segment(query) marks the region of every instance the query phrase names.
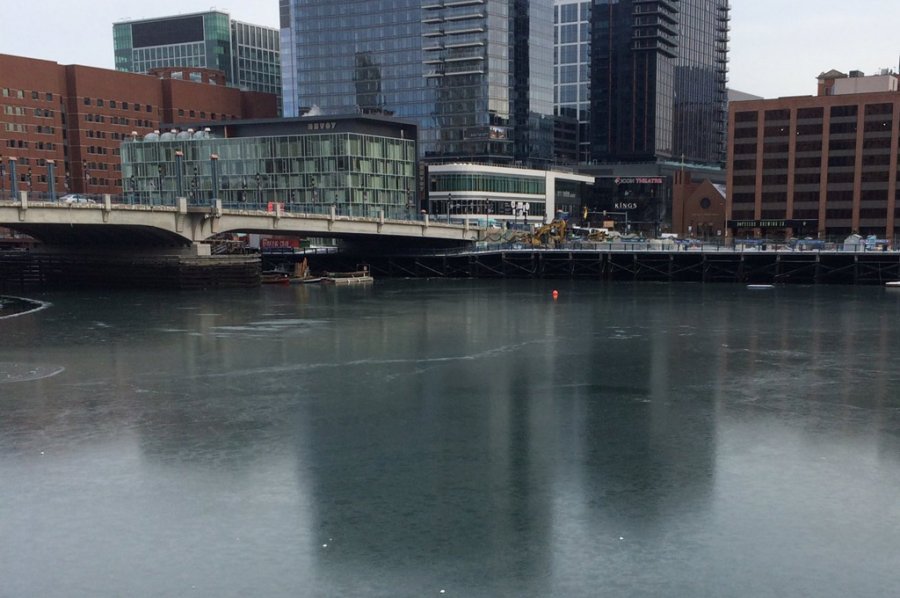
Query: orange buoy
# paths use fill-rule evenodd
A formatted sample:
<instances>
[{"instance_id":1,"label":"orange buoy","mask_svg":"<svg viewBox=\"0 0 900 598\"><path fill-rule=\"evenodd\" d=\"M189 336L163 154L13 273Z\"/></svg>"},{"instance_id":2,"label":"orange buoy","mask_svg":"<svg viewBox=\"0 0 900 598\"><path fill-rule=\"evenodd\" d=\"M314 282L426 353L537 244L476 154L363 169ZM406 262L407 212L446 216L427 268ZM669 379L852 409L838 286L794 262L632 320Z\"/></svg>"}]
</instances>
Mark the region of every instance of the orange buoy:
<instances>
[{"instance_id":1,"label":"orange buoy","mask_svg":"<svg viewBox=\"0 0 900 598\"><path fill-rule=\"evenodd\" d=\"M553 290L552 293L552 295L553 299L557 299L559 294L557 290Z\"/></svg>"}]
</instances>

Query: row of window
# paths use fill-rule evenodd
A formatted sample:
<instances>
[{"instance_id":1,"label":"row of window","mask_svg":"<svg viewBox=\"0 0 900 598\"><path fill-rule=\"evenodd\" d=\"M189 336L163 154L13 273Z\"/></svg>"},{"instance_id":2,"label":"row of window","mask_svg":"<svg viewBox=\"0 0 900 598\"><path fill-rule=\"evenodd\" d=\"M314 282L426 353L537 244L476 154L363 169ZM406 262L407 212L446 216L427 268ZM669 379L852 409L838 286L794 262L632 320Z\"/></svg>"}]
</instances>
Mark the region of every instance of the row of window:
<instances>
[{"instance_id":1,"label":"row of window","mask_svg":"<svg viewBox=\"0 0 900 598\"><path fill-rule=\"evenodd\" d=\"M25 92L22 90L18 90L7 88L2 88L2 97L7 97L19 99L25 99ZM35 100L40 99L41 95L38 91L31 91L31 99ZM54 96L53 92L46 92L43 97L47 101L52 101Z\"/></svg>"},{"instance_id":2,"label":"row of window","mask_svg":"<svg viewBox=\"0 0 900 598\"><path fill-rule=\"evenodd\" d=\"M114 140L125 140L131 138L132 135L118 132L111 132L101 131L87 130L86 133L86 137L96 139L107 139L107 137Z\"/></svg>"},{"instance_id":3,"label":"row of window","mask_svg":"<svg viewBox=\"0 0 900 598\"><path fill-rule=\"evenodd\" d=\"M92 146L85 147L86 153L96 155L110 155L110 148L105 147L101 146ZM120 148L112 148L111 155L120 155Z\"/></svg>"},{"instance_id":4,"label":"row of window","mask_svg":"<svg viewBox=\"0 0 900 598\"><path fill-rule=\"evenodd\" d=\"M199 119L206 119L208 114L204 111L199 111L192 110L178 109L177 113L179 117L189 116L191 118L195 118L199 115ZM210 120L217 120L221 117L222 120L228 120L229 118L233 120L237 118L236 115L229 115L225 114L209 113Z\"/></svg>"},{"instance_id":5,"label":"row of window","mask_svg":"<svg viewBox=\"0 0 900 598\"><path fill-rule=\"evenodd\" d=\"M96 105L98 107L104 107L108 104L108 108L115 109L128 110L131 108L135 111L140 111L143 105L139 103L128 104L130 103L126 101L119 102L115 100L110 100L107 102L103 99L99 98L95 100L89 97L83 97L83 104L86 106ZM153 105L148 104L144 107L147 113L153 113Z\"/></svg>"},{"instance_id":6,"label":"row of window","mask_svg":"<svg viewBox=\"0 0 900 598\"><path fill-rule=\"evenodd\" d=\"M110 124L129 126L133 124L136 127L141 127L152 128L157 125L152 121L147 119L134 119L133 122L130 118L117 116L110 116L109 119ZM83 116L84 121L86 122L107 123L107 118L105 115L88 113Z\"/></svg>"},{"instance_id":7,"label":"row of window","mask_svg":"<svg viewBox=\"0 0 900 598\"><path fill-rule=\"evenodd\" d=\"M865 104L864 112L865 116L891 116L893 109L893 103L881 103L879 104ZM858 105L848 105L844 106L831 106L830 115L832 119L855 118L858 113ZM735 112L735 122L739 129L754 124L758 121L759 113L754 111ZM797 120L811 119L822 120L824 113L824 107L817 107L813 108L797 108ZM777 121L789 122L790 116L790 109L777 109L775 110L766 110L764 114L765 122L770 123Z\"/></svg>"},{"instance_id":8,"label":"row of window","mask_svg":"<svg viewBox=\"0 0 900 598\"><path fill-rule=\"evenodd\" d=\"M29 141L9 139L6 142L6 147L16 149L28 149L32 146ZM55 151L57 147L55 143L39 141L34 143L34 149L41 151Z\"/></svg>"}]
</instances>

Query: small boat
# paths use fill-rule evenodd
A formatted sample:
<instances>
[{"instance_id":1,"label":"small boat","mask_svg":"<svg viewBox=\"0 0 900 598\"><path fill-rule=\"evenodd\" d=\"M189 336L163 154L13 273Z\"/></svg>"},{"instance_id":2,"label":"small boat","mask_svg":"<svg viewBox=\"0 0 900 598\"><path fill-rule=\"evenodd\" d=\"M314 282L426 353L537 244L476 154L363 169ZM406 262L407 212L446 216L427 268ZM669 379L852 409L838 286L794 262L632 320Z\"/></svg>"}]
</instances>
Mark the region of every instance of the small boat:
<instances>
[{"instance_id":1,"label":"small boat","mask_svg":"<svg viewBox=\"0 0 900 598\"><path fill-rule=\"evenodd\" d=\"M746 289L754 290L773 289L775 285L771 284L748 284Z\"/></svg>"},{"instance_id":2,"label":"small boat","mask_svg":"<svg viewBox=\"0 0 900 598\"><path fill-rule=\"evenodd\" d=\"M290 277L286 273L273 271L266 271L261 274L260 282L263 284L283 284L285 285L290 284Z\"/></svg>"},{"instance_id":3,"label":"small boat","mask_svg":"<svg viewBox=\"0 0 900 598\"><path fill-rule=\"evenodd\" d=\"M345 285L352 285L365 284L374 282L374 278L370 274L367 266L362 266L361 269L350 272L326 272L322 280L322 284Z\"/></svg>"},{"instance_id":4,"label":"small boat","mask_svg":"<svg viewBox=\"0 0 900 598\"><path fill-rule=\"evenodd\" d=\"M885 286L889 288L900 288L900 281L890 281L885 283Z\"/></svg>"},{"instance_id":5,"label":"small boat","mask_svg":"<svg viewBox=\"0 0 900 598\"><path fill-rule=\"evenodd\" d=\"M305 277L289 277L289 284L308 284L319 283L323 282L325 277L318 277L309 276Z\"/></svg>"},{"instance_id":6,"label":"small boat","mask_svg":"<svg viewBox=\"0 0 900 598\"><path fill-rule=\"evenodd\" d=\"M318 276L312 276L309 270L307 259L305 257L302 261L295 264L293 273L289 277L289 284L306 284L319 283L323 281L324 277Z\"/></svg>"}]
</instances>

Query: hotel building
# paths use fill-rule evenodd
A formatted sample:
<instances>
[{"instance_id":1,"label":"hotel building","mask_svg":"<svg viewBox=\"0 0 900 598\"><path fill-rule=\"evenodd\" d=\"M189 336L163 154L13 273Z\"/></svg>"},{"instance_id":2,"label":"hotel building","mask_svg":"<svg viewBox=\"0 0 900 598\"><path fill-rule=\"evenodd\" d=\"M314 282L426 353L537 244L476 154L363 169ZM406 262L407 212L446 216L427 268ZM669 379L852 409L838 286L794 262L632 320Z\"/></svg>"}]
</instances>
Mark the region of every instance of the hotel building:
<instances>
[{"instance_id":1,"label":"hotel building","mask_svg":"<svg viewBox=\"0 0 900 598\"><path fill-rule=\"evenodd\" d=\"M216 198L227 206L264 208L280 204L288 211L324 214L334 210L336 214L360 217L408 218L416 214L416 130L414 124L396 119L374 116L339 116L196 123L193 129L152 133L127 141L122 147L124 174L136 197L143 203L174 205L177 197L186 197L192 205L208 205Z\"/></svg>"}]
</instances>

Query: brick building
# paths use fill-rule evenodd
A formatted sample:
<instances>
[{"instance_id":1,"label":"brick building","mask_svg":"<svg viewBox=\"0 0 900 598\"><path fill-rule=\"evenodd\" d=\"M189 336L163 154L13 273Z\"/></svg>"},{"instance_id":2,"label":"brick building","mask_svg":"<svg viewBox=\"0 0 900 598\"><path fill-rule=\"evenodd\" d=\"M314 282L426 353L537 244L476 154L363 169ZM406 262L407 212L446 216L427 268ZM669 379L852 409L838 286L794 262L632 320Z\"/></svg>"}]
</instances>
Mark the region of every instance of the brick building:
<instances>
[{"instance_id":1,"label":"brick building","mask_svg":"<svg viewBox=\"0 0 900 598\"><path fill-rule=\"evenodd\" d=\"M706 179L695 181L690 171L679 171L674 174L672 194L672 216L671 231L683 238L697 238L705 240L722 240L725 235L726 206L725 186Z\"/></svg>"},{"instance_id":2,"label":"brick building","mask_svg":"<svg viewBox=\"0 0 900 598\"><path fill-rule=\"evenodd\" d=\"M900 95L897 75L890 73L868 78L855 71L849 76L833 70L819 76L819 95L735 102L730 105L727 179L729 226L737 236L807 236L837 240L855 233L894 240L900 233L900 200L898 146L900 138Z\"/></svg>"},{"instance_id":3,"label":"brick building","mask_svg":"<svg viewBox=\"0 0 900 598\"><path fill-rule=\"evenodd\" d=\"M274 95L184 79L136 74L0 54L0 197L9 194L14 161L17 189L46 194L50 187L51 163L57 193L119 194L123 192L119 152L121 141L135 133L140 136L158 129L161 123L181 123L252 118L269 118L277 116L277 101Z\"/></svg>"}]
</instances>

